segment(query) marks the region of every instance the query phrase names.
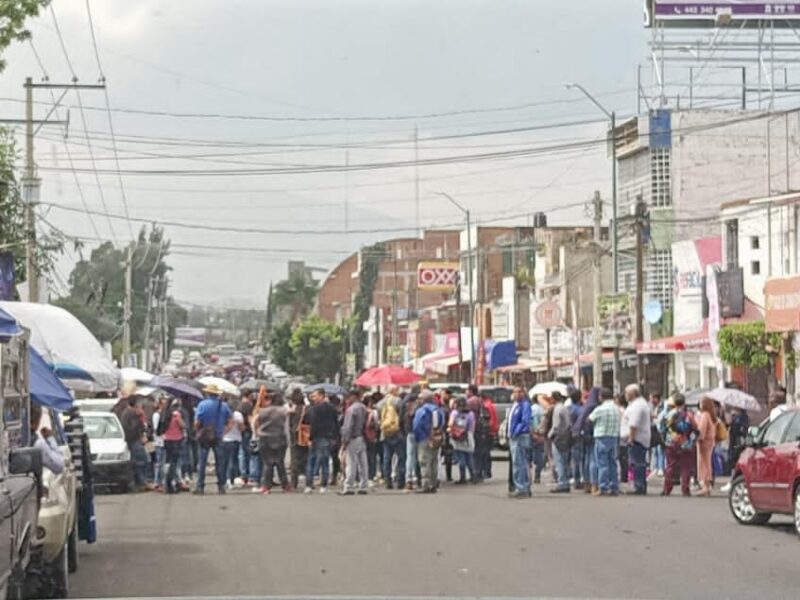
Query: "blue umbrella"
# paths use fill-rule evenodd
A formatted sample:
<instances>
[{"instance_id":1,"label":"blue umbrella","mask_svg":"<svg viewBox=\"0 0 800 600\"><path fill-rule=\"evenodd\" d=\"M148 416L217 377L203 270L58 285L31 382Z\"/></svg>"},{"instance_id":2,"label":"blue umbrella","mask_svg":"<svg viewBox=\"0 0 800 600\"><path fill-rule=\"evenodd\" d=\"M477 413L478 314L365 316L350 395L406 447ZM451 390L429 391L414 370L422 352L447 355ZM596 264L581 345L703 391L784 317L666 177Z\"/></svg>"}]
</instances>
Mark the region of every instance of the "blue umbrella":
<instances>
[{"instance_id":1,"label":"blue umbrella","mask_svg":"<svg viewBox=\"0 0 800 600\"><path fill-rule=\"evenodd\" d=\"M303 389L304 393L308 394L314 391L321 391L327 395L333 395L343 397L350 393L346 389L338 385L330 383L321 383L307 386Z\"/></svg>"},{"instance_id":2,"label":"blue umbrella","mask_svg":"<svg viewBox=\"0 0 800 600\"><path fill-rule=\"evenodd\" d=\"M38 352L31 346L29 350L29 370L30 374L29 387L31 398L40 405L61 411L69 410L73 404L73 399L69 391Z\"/></svg>"},{"instance_id":3,"label":"blue umbrella","mask_svg":"<svg viewBox=\"0 0 800 600\"><path fill-rule=\"evenodd\" d=\"M163 375L154 377L148 384L153 387L157 387L175 396L181 396L194 398L199 400L203 400L203 394L196 387L172 377Z\"/></svg>"}]
</instances>

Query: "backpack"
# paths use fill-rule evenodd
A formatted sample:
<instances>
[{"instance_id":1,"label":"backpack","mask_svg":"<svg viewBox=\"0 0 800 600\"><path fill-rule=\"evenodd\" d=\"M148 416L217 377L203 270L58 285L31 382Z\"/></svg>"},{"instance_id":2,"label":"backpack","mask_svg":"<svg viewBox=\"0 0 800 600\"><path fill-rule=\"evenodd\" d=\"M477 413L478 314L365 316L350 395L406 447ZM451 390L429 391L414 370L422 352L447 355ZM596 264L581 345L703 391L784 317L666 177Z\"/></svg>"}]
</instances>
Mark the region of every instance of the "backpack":
<instances>
[{"instance_id":1,"label":"backpack","mask_svg":"<svg viewBox=\"0 0 800 600\"><path fill-rule=\"evenodd\" d=\"M368 443L373 443L378 440L379 432L374 411L369 410L365 424L363 434L364 440Z\"/></svg>"},{"instance_id":2,"label":"backpack","mask_svg":"<svg viewBox=\"0 0 800 600\"><path fill-rule=\"evenodd\" d=\"M444 423L445 421L443 413L440 409L437 408L431 411L432 427L428 446L435 450L441 448L444 443L445 433Z\"/></svg>"},{"instance_id":3,"label":"backpack","mask_svg":"<svg viewBox=\"0 0 800 600\"><path fill-rule=\"evenodd\" d=\"M468 420L467 413L458 413L453 422L450 428L450 434L452 439L459 442L464 441L468 438Z\"/></svg>"},{"instance_id":4,"label":"backpack","mask_svg":"<svg viewBox=\"0 0 800 600\"><path fill-rule=\"evenodd\" d=\"M396 407L390 399L388 398L381 411L380 420L380 428L385 437L392 437L400 431L400 418Z\"/></svg>"},{"instance_id":5,"label":"backpack","mask_svg":"<svg viewBox=\"0 0 800 600\"><path fill-rule=\"evenodd\" d=\"M491 413L482 401L478 411L476 423L476 436L482 439L488 439L492 437L491 417Z\"/></svg>"}]
</instances>

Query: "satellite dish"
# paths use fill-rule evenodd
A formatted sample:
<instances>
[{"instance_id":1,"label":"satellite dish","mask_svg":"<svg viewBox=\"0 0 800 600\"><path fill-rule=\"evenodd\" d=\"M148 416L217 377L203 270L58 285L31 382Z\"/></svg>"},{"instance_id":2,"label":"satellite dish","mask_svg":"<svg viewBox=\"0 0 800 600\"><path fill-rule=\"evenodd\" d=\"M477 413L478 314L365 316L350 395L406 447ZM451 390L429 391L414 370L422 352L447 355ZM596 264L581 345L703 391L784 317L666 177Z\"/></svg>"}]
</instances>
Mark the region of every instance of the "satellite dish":
<instances>
[{"instance_id":1,"label":"satellite dish","mask_svg":"<svg viewBox=\"0 0 800 600\"><path fill-rule=\"evenodd\" d=\"M655 324L659 322L663 315L663 309L659 300L653 299L646 303L643 309L643 314L647 322L651 324Z\"/></svg>"}]
</instances>

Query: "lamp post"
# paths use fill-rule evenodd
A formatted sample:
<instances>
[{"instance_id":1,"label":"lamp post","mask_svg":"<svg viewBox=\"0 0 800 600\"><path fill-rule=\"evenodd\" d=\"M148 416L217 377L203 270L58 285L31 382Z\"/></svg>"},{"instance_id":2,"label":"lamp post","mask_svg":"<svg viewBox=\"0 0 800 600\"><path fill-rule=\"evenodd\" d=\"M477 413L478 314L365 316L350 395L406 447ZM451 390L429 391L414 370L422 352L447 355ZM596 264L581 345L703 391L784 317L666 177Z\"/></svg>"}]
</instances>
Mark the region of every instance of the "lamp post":
<instances>
[{"instance_id":1,"label":"lamp post","mask_svg":"<svg viewBox=\"0 0 800 600\"><path fill-rule=\"evenodd\" d=\"M609 112L604 106L581 85L576 83L568 83L566 89L577 89L587 97L610 121L611 134L612 170L612 225L611 229L613 272L612 289L615 294L619 291L619 263L618 240L618 214L616 136L616 115L614 111ZM615 392L619 389L619 343L614 347L614 362L613 366L614 372L613 376ZM602 382L602 375L598 378Z\"/></svg>"},{"instance_id":2,"label":"lamp post","mask_svg":"<svg viewBox=\"0 0 800 600\"><path fill-rule=\"evenodd\" d=\"M450 195L443 192L436 192L436 194L445 198L454 206L465 215L467 232L468 258L468 291L469 313L468 323L470 330L471 359L470 364L470 381L474 380L476 354L474 334L474 310L473 287L473 266L472 249L471 220L470 211L465 208ZM460 315L459 318L459 345L461 340L460 321Z\"/></svg>"}]
</instances>

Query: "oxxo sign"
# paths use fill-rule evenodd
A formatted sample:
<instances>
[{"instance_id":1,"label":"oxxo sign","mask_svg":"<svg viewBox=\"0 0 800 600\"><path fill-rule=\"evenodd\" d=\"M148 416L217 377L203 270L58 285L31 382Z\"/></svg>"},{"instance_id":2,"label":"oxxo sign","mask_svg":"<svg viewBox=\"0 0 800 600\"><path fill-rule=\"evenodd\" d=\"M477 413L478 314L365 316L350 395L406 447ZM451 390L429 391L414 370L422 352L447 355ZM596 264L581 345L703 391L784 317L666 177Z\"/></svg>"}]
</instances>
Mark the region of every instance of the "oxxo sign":
<instances>
[{"instance_id":1,"label":"oxxo sign","mask_svg":"<svg viewBox=\"0 0 800 600\"><path fill-rule=\"evenodd\" d=\"M459 273L459 264L451 262L422 262L418 264L417 281L417 286L419 290L432 291L453 292L458 283Z\"/></svg>"}]
</instances>

